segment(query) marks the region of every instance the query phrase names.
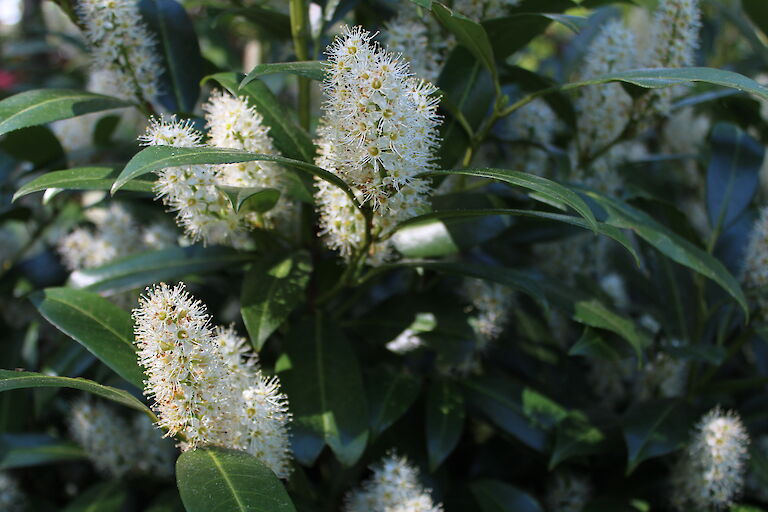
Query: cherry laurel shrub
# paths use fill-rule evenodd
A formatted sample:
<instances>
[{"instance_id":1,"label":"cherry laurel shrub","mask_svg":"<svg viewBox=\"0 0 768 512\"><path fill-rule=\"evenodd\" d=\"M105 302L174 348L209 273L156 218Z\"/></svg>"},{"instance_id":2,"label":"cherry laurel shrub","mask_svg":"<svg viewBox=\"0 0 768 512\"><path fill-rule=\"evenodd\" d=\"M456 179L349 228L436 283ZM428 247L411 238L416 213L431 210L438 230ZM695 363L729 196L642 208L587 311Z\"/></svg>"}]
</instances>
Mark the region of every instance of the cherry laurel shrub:
<instances>
[{"instance_id":1,"label":"cherry laurel shrub","mask_svg":"<svg viewBox=\"0 0 768 512\"><path fill-rule=\"evenodd\" d=\"M768 190L763 169L768 123L768 4L763 0L245 0L34 0L6 3L0 24L4 53L0 79L0 430L0 511L482 512L767 511L768 498Z\"/></svg>"}]
</instances>

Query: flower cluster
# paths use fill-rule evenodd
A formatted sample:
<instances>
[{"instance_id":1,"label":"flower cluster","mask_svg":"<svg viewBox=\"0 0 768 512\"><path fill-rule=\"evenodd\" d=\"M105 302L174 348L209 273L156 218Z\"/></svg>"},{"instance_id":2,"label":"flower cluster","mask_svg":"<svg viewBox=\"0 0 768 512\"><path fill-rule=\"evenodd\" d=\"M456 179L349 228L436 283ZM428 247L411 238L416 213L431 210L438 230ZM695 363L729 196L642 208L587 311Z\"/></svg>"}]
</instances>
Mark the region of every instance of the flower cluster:
<instances>
[{"instance_id":1,"label":"flower cluster","mask_svg":"<svg viewBox=\"0 0 768 512\"><path fill-rule=\"evenodd\" d=\"M108 71L113 75L111 95L140 102L149 102L158 94L159 78L162 72L160 60L154 48L155 40L140 16L137 0L84 0L78 3L78 13L94 58L93 69Z\"/></svg>"},{"instance_id":2,"label":"flower cluster","mask_svg":"<svg viewBox=\"0 0 768 512\"><path fill-rule=\"evenodd\" d=\"M291 419L286 396L280 392L277 377L266 378L255 364L255 356L245 350L246 341L235 334L232 328L212 328L204 305L190 296L182 283L172 288L163 283L152 288L140 300L139 306L134 312L136 343L139 349L139 360L146 372L145 393L154 399L153 409L158 413L160 427L166 429L169 436L178 436L182 450L208 445L244 450L256 456L282 479L290 474L289 423Z\"/></svg>"},{"instance_id":3,"label":"flower cluster","mask_svg":"<svg viewBox=\"0 0 768 512\"><path fill-rule=\"evenodd\" d=\"M430 185L416 175L434 168L434 153L438 142L437 127L440 121L436 112L438 100L432 94L437 90L430 84L410 77L408 65L372 42L370 33L357 27L346 31L328 48L329 64L324 86L327 97L319 130L317 165L335 173L357 192L361 202L370 204L374 212L373 233L380 239L386 238L397 223L427 210ZM354 206L349 196L331 192L329 186L319 185L316 195L322 231L329 246L347 255L359 248L365 231L362 215L347 215ZM382 260L387 254L386 248L374 249L374 260Z\"/></svg>"},{"instance_id":4,"label":"flower cluster","mask_svg":"<svg viewBox=\"0 0 768 512\"><path fill-rule=\"evenodd\" d=\"M658 352L654 358L644 365L642 374L638 381L637 396L641 399L648 399L655 395L664 398L672 398L682 396L685 390L688 368L686 362L675 358L664 352Z\"/></svg>"},{"instance_id":5,"label":"flower cluster","mask_svg":"<svg viewBox=\"0 0 768 512\"><path fill-rule=\"evenodd\" d=\"M478 21L501 17L505 15L509 8L516 6L520 3L520 0L454 0L453 5L454 10L471 19Z\"/></svg>"},{"instance_id":6,"label":"flower cluster","mask_svg":"<svg viewBox=\"0 0 768 512\"><path fill-rule=\"evenodd\" d=\"M171 446L164 442L162 435L145 416L137 416L134 422L130 423L118 415L108 406L82 398L73 404L69 420L70 434L81 445L96 468L110 476L120 478L127 474L137 472L165 477L170 477L173 473L174 454Z\"/></svg>"},{"instance_id":7,"label":"flower cluster","mask_svg":"<svg viewBox=\"0 0 768 512\"><path fill-rule=\"evenodd\" d=\"M549 156L546 150L538 146L544 146L552 144L558 124L555 114L546 102L542 100L535 100L517 111L509 117L506 126L507 135L514 141L520 141L524 144L516 145L509 164L511 168L535 174L541 176L550 175L547 171Z\"/></svg>"},{"instance_id":8,"label":"flower cluster","mask_svg":"<svg viewBox=\"0 0 768 512\"><path fill-rule=\"evenodd\" d=\"M556 473L548 485L546 498L547 510L550 512L581 512L589 500L591 493L591 486L586 478L570 473Z\"/></svg>"},{"instance_id":9,"label":"flower cluster","mask_svg":"<svg viewBox=\"0 0 768 512\"><path fill-rule=\"evenodd\" d=\"M400 54L405 61L409 63L411 70L415 76L434 83L438 78L448 52L455 44L455 40L451 36L446 37L442 32L439 23L429 13L420 13L417 7L408 0L399 2L397 16L385 24L383 37L389 51L395 54Z\"/></svg>"},{"instance_id":10,"label":"flower cluster","mask_svg":"<svg viewBox=\"0 0 768 512\"><path fill-rule=\"evenodd\" d=\"M463 293L472 305L476 313L470 320L476 331L480 336L480 350L486 347L487 343L495 339L501 334L509 319L510 310L513 304L514 296L512 292L508 287L495 283L490 283L484 280L471 278L463 281Z\"/></svg>"},{"instance_id":11,"label":"flower cluster","mask_svg":"<svg viewBox=\"0 0 768 512\"><path fill-rule=\"evenodd\" d=\"M430 491L423 488L419 482L418 470L404 457L400 457L394 454L390 454L372 468L373 474L360 488L349 493L346 498L345 512L439 512L443 510L442 505L434 503L430 495Z\"/></svg>"},{"instance_id":12,"label":"flower cluster","mask_svg":"<svg viewBox=\"0 0 768 512\"><path fill-rule=\"evenodd\" d=\"M175 231L171 227L161 223L151 224L142 229L127 208L119 203L113 203L107 208L92 208L86 211L86 218L93 224L93 228L77 227L59 240L58 251L65 265L72 271L100 266L119 258L142 250L159 249L174 245L177 237Z\"/></svg>"},{"instance_id":13,"label":"flower cluster","mask_svg":"<svg viewBox=\"0 0 768 512\"><path fill-rule=\"evenodd\" d=\"M0 510L7 512L22 512L27 510L26 503L27 501L16 480L10 476L7 472L0 472Z\"/></svg>"},{"instance_id":14,"label":"flower cluster","mask_svg":"<svg viewBox=\"0 0 768 512\"><path fill-rule=\"evenodd\" d=\"M754 291L768 286L768 207L763 207L760 212L760 216L755 223L750 236L744 260L743 276L743 280L746 286Z\"/></svg>"},{"instance_id":15,"label":"flower cluster","mask_svg":"<svg viewBox=\"0 0 768 512\"><path fill-rule=\"evenodd\" d=\"M692 441L673 474L673 502L676 507L687 510L690 505L700 510L712 507L722 508L730 505L743 487L745 467L748 456L747 447L749 443L749 437L738 415L734 412L724 413L720 408L715 408L704 416L697 427Z\"/></svg>"}]
</instances>

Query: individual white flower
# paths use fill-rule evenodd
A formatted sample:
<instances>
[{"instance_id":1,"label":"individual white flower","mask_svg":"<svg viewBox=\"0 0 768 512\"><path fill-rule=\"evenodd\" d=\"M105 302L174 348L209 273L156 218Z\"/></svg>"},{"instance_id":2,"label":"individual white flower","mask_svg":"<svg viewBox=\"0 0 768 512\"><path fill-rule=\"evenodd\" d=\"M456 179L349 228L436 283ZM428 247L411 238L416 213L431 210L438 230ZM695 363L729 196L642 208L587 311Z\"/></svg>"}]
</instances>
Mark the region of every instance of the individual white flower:
<instances>
[{"instance_id":1,"label":"individual white flower","mask_svg":"<svg viewBox=\"0 0 768 512\"><path fill-rule=\"evenodd\" d=\"M587 86L581 89L575 105L579 118L578 144L581 152L590 155L602 149L620 135L629 121L632 113L633 101L620 84L613 83ZM637 54L634 36L619 20L611 20L605 24L587 50L581 75L581 79L590 79L607 73L623 71L637 67Z\"/></svg>"},{"instance_id":2,"label":"individual white flower","mask_svg":"<svg viewBox=\"0 0 768 512\"><path fill-rule=\"evenodd\" d=\"M237 336L232 328L211 328L205 306L191 297L182 284L172 288L163 283L149 290L134 311L136 342L139 349L139 360L146 372L145 393L154 399L153 408L158 414L160 426L168 431L168 436L179 436L183 451L207 444L246 451L257 457L281 478L289 477L291 456L288 427L291 419L286 396L280 392L278 378L266 378L254 363L255 358L244 349L245 340Z\"/></svg>"},{"instance_id":3,"label":"individual white flower","mask_svg":"<svg viewBox=\"0 0 768 512\"><path fill-rule=\"evenodd\" d=\"M478 21L501 17L505 15L509 8L516 6L520 3L520 0L455 0L453 3L454 10L473 20Z\"/></svg>"},{"instance_id":4,"label":"individual white flower","mask_svg":"<svg viewBox=\"0 0 768 512\"><path fill-rule=\"evenodd\" d=\"M216 90L211 95L203 108L209 131L209 144L216 147L240 149L255 153L268 154L277 154L269 134L269 127L264 124L263 118L254 107L250 106L245 98L232 96L231 94ZM282 169L275 163L263 161L253 161L215 166L216 182L219 185L246 188L274 188L284 192L286 188ZM246 221L255 226L261 226L264 218L270 226L279 218L287 219L294 210L294 205L282 193L280 199L274 208L264 214L251 213L246 215Z\"/></svg>"},{"instance_id":5,"label":"individual white flower","mask_svg":"<svg viewBox=\"0 0 768 512\"><path fill-rule=\"evenodd\" d=\"M531 143L541 145L548 145L552 144L557 126L557 119L553 111L544 100L536 100L518 110L507 119L505 128L508 136L514 141L523 141L524 144L514 144L510 164L511 168L535 174L541 176L552 176L548 166L549 156L547 151Z\"/></svg>"},{"instance_id":6,"label":"individual white flower","mask_svg":"<svg viewBox=\"0 0 768 512\"><path fill-rule=\"evenodd\" d=\"M589 500L591 493L591 487L588 480L584 477L570 473L556 473L548 485L546 498L547 510L550 512L581 512Z\"/></svg>"},{"instance_id":7,"label":"individual white flower","mask_svg":"<svg viewBox=\"0 0 768 512\"><path fill-rule=\"evenodd\" d=\"M501 334L509 320L510 311L513 305L514 299L513 292L507 287L497 283L492 283L480 279L468 278L463 281L463 293L475 309L476 313L470 320L474 328L480 336L480 347L481 351L490 341L495 339Z\"/></svg>"},{"instance_id":8,"label":"individual white flower","mask_svg":"<svg viewBox=\"0 0 768 512\"><path fill-rule=\"evenodd\" d=\"M7 472L0 472L0 510L7 512L22 512L27 510L26 503L26 498L19 486L17 481Z\"/></svg>"},{"instance_id":9,"label":"individual white flower","mask_svg":"<svg viewBox=\"0 0 768 512\"><path fill-rule=\"evenodd\" d=\"M744 475L748 454L749 437L738 415L732 411L725 413L718 407L706 414L697 426L692 440L685 454L673 472L673 504L682 510L694 505L698 510L709 508L724 508L731 504L741 491L744 483Z\"/></svg>"},{"instance_id":10,"label":"individual white flower","mask_svg":"<svg viewBox=\"0 0 768 512\"><path fill-rule=\"evenodd\" d=\"M177 221L189 238L195 241L201 240L206 244L215 244L228 245L240 248L247 246L247 230L242 221L242 217L235 212L225 195L216 188L217 183L215 167L210 165L193 165L189 166L167 168L158 172L158 179L155 185L156 194L171 210L177 212ZM189 121L180 121L173 118L153 119L145 135L139 139L148 145L164 145L176 147L202 147L201 136L193 127Z\"/></svg>"},{"instance_id":11,"label":"individual white flower","mask_svg":"<svg viewBox=\"0 0 768 512\"><path fill-rule=\"evenodd\" d=\"M404 457L391 454L372 467L373 475L358 488L350 492L346 497L345 512L439 512L443 510L442 505L434 503L430 495L430 491L423 488L419 481L418 470Z\"/></svg>"},{"instance_id":12,"label":"individual white flower","mask_svg":"<svg viewBox=\"0 0 768 512\"><path fill-rule=\"evenodd\" d=\"M93 69L108 71L120 78L113 81L114 90L110 91L111 95L139 102L151 102L158 92L159 78L162 72L159 58L154 47L155 41L141 17L136 0L82 0L78 5L78 14L93 56Z\"/></svg>"}]
</instances>

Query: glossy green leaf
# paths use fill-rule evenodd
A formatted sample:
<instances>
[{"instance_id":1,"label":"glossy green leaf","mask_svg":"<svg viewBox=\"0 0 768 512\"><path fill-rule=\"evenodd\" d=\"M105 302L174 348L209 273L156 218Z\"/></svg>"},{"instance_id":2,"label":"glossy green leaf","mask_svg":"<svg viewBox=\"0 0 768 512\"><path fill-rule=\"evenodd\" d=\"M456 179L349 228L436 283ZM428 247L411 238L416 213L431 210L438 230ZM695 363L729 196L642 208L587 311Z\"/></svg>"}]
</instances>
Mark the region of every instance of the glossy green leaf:
<instances>
[{"instance_id":1,"label":"glossy green leaf","mask_svg":"<svg viewBox=\"0 0 768 512\"><path fill-rule=\"evenodd\" d=\"M111 97L83 91L63 89L39 89L20 93L0 101L0 135L22 128L44 124L59 120L75 117L90 113L131 106L128 102Z\"/></svg>"},{"instance_id":2,"label":"glossy green leaf","mask_svg":"<svg viewBox=\"0 0 768 512\"><path fill-rule=\"evenodd\" d=\"M218 73L204 78L203 82L214 80L234 95L247 98L248 102L262 115L264 124L270 128L269 134L280 153L289 158L310 163L314 162L315 148L310 135L297 124L294 113L287 109L263 82L254 79L245 86L240 86L244 75L237 73Z\"/></svg>"},{"instance_id":3,"label":"glossy green leaf","mask_svg":"<svg viewBox=\"0 0 768 512\"><path fill-rule=\"evenodd\" d=\"M168 110L192 113L195 107L200 93L200 81L203 75L204 62L201 54L197 36L192 22L183 6L175 0L140 0L139 7L143 19L156 39L163 72L160 77L158 101Z\"/></svg>"},{"instance_id":4,"label":"glossy green leaf","mask_svg":"<svg viewBox=\"0 0 768 512\"><path fill-rule=\"evenodd\" d=\"M624 437L628 451L627 474L632 473L639 464L648 459L668 454L682 447L686 442L691 424L682 409L683 405L679 400L664 399L637 404L629 409L622 421L624 433Z\"/></svg>"},{"instance_id":5,"label":"glossy green leaf","mask_svg":"<svg viewBox=\"0 0 768 512\"><path fill-rule=\"evenodd\" d=\"M67 507L63 509L63 512L121 512L128 497L128 494L122 483L118 481L107 482L99 483L88 489L73 500Z\"/></svg>"},{"instance_id":6,"label":"glossy green leaf","mask_svg":"<svg viewBox=\"0 0 768 512\"><path fill-rule=\"evenodd\" d=\"M295 62L267 63L256 65L243 79L240 84L241 89L245 87L255 79L261 76L273 74L284 73L300 76L314 80L321 81L324 79L326 68L328 64L324 61L299 61Z\"/></svg>"},{"instance_id":7,"label":"glossy green leaf","mask_svg":"<svg viewBox=\"0 0 768 512\"><path fill-rule=\"evenodd\" d=\"M361 372L356 355L338 326L322 314L304 319L290 330L285 342L285 353L278 361L276 367L286 392L290 397L293 416L292 440L295 457L303 464L312 465L324 444L328 445L342 464L349 466L358 461L366 446L368 438L368 410Z\"/></svg>"},{"instance_id":8,"label":"glossy green leaf","mask_svg":"<svg viewBox=\"0 0 768 512\"><path fill-rule=\"evenodd\" d=\"M133 322L131 315L117 306L95 293L69 288L50 288L31 294L30 299L43 317L60 330L82 345L124 379L139 389L143 389L144 373L138 365L133 333Z\"/></svg>"},{"instance_id":9,"label":"glossy green leaf","mask_svg":"<svg viewBox=\"0 0 768 512\"><path fill-rule=\"evenodd\" d=\"M482 25L471 20L458 13L456 13L439 2L433 2L431 8L434 17L451 33L455 36L459 43L465 46L489 71L493 77L497 77L493 48L486 32Z\"/></svg>"},{"instance_id":10,"label":"glossy green leaf","mask_svg":"<svg viewBox=\"0 0 768 512\"><path fill-rule=\"evenodd\" d=\"M532 198L563 209L568 206L581 215L589 224L592 229L596 228L597 222L594 215L588 205L572 190L551 180L528 173L504 169L480 168L478 169L462 169L433 171L421 174L424 176L462 175L486 178L501 181L505 183L527 189L535 192Z\"/></svg>"},{"instance_id":11,"label":"glossy green leaf","mask_svg":"<svg viewBox=\"0 0 768 512\"><path fill-rule=\"evenodd\" d=\"M312 269L312 260L307 252L298 252L277 262L266 259L254 263L245 276L241 294L241 314L255 350L260 350L267 338L280 327L294 309L303 301L305 290L310 280Z\"/></svg>"},{"instance_id":12,"label":"glossy green leaf","mask_svg":"<svg viewBox=\"0 0 768 512\"><path fill-rule=\"evenodd\" d=\"M214 448L201 448L182 453L176 462L176 476L178 489L187 512L295 512L295 508L283 485L274 473L255 457L244 452Z\"/></svg>"},{"instance_id":13,"label":"glossy green leaf","mask_svg":"<svg viewBox=\"0 0 768 512\"><path fill-rule=\"evenodd\" d=\"M640 358L644 349L649 346L650 340L637 328L632 320L624 317L610 310L603 304L597 300L590 300L588 301L580 301L574 304L574 315L573 319L585 325L595 328L608 330L622 337L632 346L638 359Z\"/></svg>"},{"instance_id":14,"label":"glossy green leaf","mask_svg":"<svg viewBox=\"0 0 768 512\"><path fill-rule=\"evenodd\" d=\"M13 197L14 200L32 193L53 189L74 190L110 190L119 173L119 166L95 166L93 167L84 167L48 172L26 183L16 191ZM153 182L145 180L136 179L129 182L124 186L123 190L149 193L153 192Z\"/></svg>"},{"instance_id":15,"label":"glossy green leaf","mask_svg":"<svg viewBox=\"0 0 768 512\"><path fill-rule=\"evenodd\" d=\"M120 389L102 385L86 379L44 375L37 373L24 371L0 370L0 392L17 389L36 388L57 388L62 387L76 389L94 394L154 417L153 413L141 402L128 392Z\"/></svg>"},{"instance_id":16,"label":"glossy green leaf","mask_svg":"<svg viewBox=\"0 0 768 512\"><path fill-rule=\"evenodd\" d=\"M245 212L249 211L261 213L266 212L272 209L278 201L280 196L280 191L273 188L267 188L218 186L217 188L225 194L236 212Z\"/></svg>"},{"instance_id":17,"label":"glossy green leaf","mask_svg":"<svg viewBox=\"0 0 768 512\"><path fill-rule=\"evenodd\" d=\"M535 498L519 489L501 481L488 479L472 482L470 485L470 490L480 508L480 512L543 512L542 508Z\"/></svg>"},{"instance_id":18,"label":"glossy green leaf","mask_svg":"<svg viewBox=\"0 0 768 512\"><path fill-rule=\"evenodd\" d=\"M415 377L403 371L390 370L386 367L366 372L366 382L369 393L368 398L370 414L369 420L372 436L377 437L405 414L418 397L421 388L420 381Z\"/></svg>"},{"instance_id":19,"label":"glossy green leaf","mask_svg":"<svg viewBox=\"0 0 768 512\"><path fill-rule=\"evenodd\" d=\"M116 260L100 267L76 271L71 274L70 281L74 287L100 292L106 291L117 292L139 288L165 280L171 280L193 274L206 274L234 267L245 263L252 259L253 255L246 252L239 252L229 248L216 246L206 247L196 245L187 247L175 247L139 253Z\"/></svg>"},{"instance_id":20,"label":"glossy green leaf","mask_svg":"<svg viewBox=\"0 0 768 512\"><path fill-rule=\"evenodd\" d=\"M571 411L557 426L555 430L555 440L548 465L550 471L569 458L577 456L590 455L597 452L603 447L606 437L601 430L591 424L586 416L581 411Z\"/></svg>"},{"instance_id":21,"label":"glossy green leaf","mask_svg":"<svg viewBox=\"0 0 768 512\"><path fill-rule=\"evenodd\" d=\"M429 458L430 471L434 472L450 454L458 443L464 428L465 412L463 391L456 384L446 379L440 379L432 383L427 394L426 407L426 428L427 450Z\"/></svg>"},{"instance_id":22,"label":"glossy green leaf","mask_svg":"<svg viewBox=\"0 0 768 512\"><path fill-rule=\"evenodd\" d=\"M221 14L216 20L217 23L222 18L230 16L241 16L258 27L261 36L261 32L265 32L269 36L276 38L287 39L291 37L290 26L290 18L287 14L257 5L250 4L246 7L234 9L229 9Z\"/></svg>"},{"instance_id":23,"label":"glossy green leaf","mask_svg":"<svg viewBox=\"0 0 768 512\"><path fill-rule=\"evenodd\" d=\"M64 151L57 137L49 127L44 125L37 125L23 128L6 133L0 140L0 150L18 160L31 163L38 168L48 164L55 165L65 159Z\"/></svg>"},{"instance_id":24,"label":"glossy green leaf","mask_svg":"<svg viewBox=\"0 0 768 512\"><path fill-rule=\"evenodd\" d=\"M9 433L0 435L0 469L6 469L37 466L81 459L86 457L83 449L74 442L61 440L44 434L13 434Z\"/></svg>"},{"instance_id":25,"label":"glossy green leaf","mask_svg":"<svg viewBox=\"0 0 768 512\"><path fill-rule=\"evenodd\" d=\"M354 194L344 181L334 174L308 163L279 156L245 152L241 150L207 147L180 148L168 146L150 146L135 155L128 163L115 182L112 188L113 193L121 188L131 180L148 173L170 167L203 164L218 164L257 161L265 161L278 163L320 178L340 188L347 193L350 198L354 198Z\"/></svg>"}]
</instances>

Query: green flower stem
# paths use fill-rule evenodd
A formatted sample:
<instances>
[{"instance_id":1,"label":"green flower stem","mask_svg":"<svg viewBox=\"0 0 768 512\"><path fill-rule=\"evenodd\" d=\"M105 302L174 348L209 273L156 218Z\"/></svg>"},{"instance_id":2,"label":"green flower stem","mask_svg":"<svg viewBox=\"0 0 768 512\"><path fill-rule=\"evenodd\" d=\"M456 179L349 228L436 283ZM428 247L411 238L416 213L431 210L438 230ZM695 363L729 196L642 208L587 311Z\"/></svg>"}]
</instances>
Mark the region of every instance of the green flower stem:
<instances>
[{"instance_id":1,"label":"green flower stem","mask_svg":"<svg viewBox=\"0 0 768 512\"><path fill-rule=\"evenodd\" d=\"M309 36L309 29L308 6L306 0L290 0L290 9L291 31L294 45L294 49L298 60L303 61L309 60L308 48ZM298 108L299 120L302 127L307 130L310 128L311 100L310 95L310 80L305 77L298 77Z\"/></svg>"}]
</instances>

